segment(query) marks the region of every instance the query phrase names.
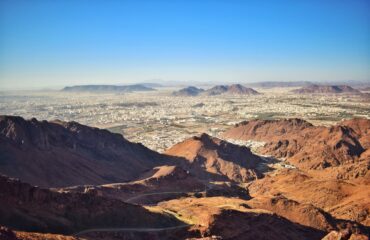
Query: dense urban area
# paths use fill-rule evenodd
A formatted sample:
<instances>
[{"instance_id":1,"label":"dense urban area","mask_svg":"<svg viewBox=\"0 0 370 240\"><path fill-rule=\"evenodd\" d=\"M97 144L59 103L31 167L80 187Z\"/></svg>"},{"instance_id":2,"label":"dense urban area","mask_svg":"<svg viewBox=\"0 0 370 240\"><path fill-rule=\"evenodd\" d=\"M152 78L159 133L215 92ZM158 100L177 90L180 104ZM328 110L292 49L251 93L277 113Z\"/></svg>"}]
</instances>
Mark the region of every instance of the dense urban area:
<instances>
[{"instance_id":1,"label":"dense urban area","mask_svg":"<svg viewBox=\"0 0 370 240\"><path fill-rule=\"evenodd\" d=\"M170 88L160 88L155 91L124 93L91 93L54 91L32 92L0 92L0 113L8 115L17 115L27 118L35 117L39 120L53 120L58 119L66 121L74 121L91 126L108 129L113 132L122 133L128 140L141 143L150 148L161 152L174 144L199 133L205 132L216 137L226 129L239 122L253 119L296 118L302 118L314 124L331 125L339 120L360 117L370 118L370 100L359 95L332 95L328 94L315 96L304 94L295 94L291 92L292 88L283 88L257 89L262 95L233 95L199 96L192 97L186 96L172 96L172 91L177 90Z\"/></svg>"}]
</instances>

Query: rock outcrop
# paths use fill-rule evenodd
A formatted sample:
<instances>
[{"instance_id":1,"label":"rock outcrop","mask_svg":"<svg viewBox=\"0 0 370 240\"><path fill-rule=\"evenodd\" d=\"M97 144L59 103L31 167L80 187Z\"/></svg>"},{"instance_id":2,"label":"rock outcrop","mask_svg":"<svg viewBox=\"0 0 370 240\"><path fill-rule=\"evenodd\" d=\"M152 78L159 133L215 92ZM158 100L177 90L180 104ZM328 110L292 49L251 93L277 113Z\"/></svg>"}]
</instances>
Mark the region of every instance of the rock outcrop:
<instances>
[{"instance_id":1,"label":"rock outcrop","mask_svg":"<svg viewBox=\"0 0 370 240\"><path fill-rule=\"evenodd\" d=\"M19 230L37 232L57 233L68 234L74 233L88 229L101 228L128 228L165 227L176 226L182 223L174 218L156 213L152 213L140 206L128 204L118 200L110 199L90 194L72 193L63 193L53 192L47 189L38 188L22 182L2 176L0 176L0 225L10 227Z\"/></svg>"},{"instance_id":2,"label":"rock outcrop","mask_svg":"<svg viewBox=\"0 0 370 240\"><path fill-rule=\"evenodd\" d=\"M225 180L239 182L247 182L261 177L261 173L257 169L261 159L252 153L249 148L239 146L210 136L206 134L202 134L201 136L190 138L171 147L164 153L170 155L184 158L188 160L188 167L193 174L202 179Z\"/></svg>"},{"instance_id":3,"label":"rock outcrop","mask_svg":"<svg viewBox=\"0 0 370 240\"><path fill-rule=\"evenodd\" d=\"M122 135L112 133L106 130L85 126L74 122L48 121L39 121L35 119L27 120L20 117L6 116L0 116L0 173L13 177L19 178L24 181L42 187L60 187L89 184L100 184L116 182L123 182L134 179L146 171L156 166L167 164L168 158L141 145L129 142Z\"/></svg>"},{"instance_id":4,"label":"rock outcrop","mask_svg":"<svg viewBox=\"0 0 370 240\"><path fill-rule=\"evenodd\" d=\"M359 164L365 168L367 164L362 161L369 162L366 151L369 146L370 133L370 120L364 119L358 119L348 120L331 127L315 126L303 120L297 119L283 119L281 120L257 120L242 122L224 133L223 137L227 139L242 140L246 141L249 140L261 141L267 143L259 150L264 154L269 154L279 158L284 158L297 167L304 169L324 169L330 167L341 167L349 164L354 165ZM364 171L358 173L363 176Z\"/></svg>"}]
</instances>

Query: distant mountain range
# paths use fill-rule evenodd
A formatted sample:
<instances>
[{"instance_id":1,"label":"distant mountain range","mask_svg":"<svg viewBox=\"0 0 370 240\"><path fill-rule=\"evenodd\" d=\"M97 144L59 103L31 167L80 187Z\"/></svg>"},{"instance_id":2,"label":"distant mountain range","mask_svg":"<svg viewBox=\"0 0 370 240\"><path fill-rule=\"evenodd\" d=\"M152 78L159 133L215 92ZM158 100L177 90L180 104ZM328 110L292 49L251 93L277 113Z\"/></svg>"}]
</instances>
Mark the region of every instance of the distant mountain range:
<instances>
[{"instance_id":1,"label":"distant mountain range","mask_svg":"<svg viewBox=\"0 0 370 240\"><path fill-rule=\"evenodd\" d=\"M354 93L358 94L362 93L358 90L351 87L347 85L310 85L300 88L301 89L292 90L293 93L301 94L314 93L332 93L336 94L345 93Z\"/></svg>"},{"instance_id":2,"label":"distant mountain range","mask_svg":"<svg viewBox=\"0 0 370 240\"><path fill-rule=\"evenodd\" d=\"M233 95L259 95L260 93L255 90L251 88L248 88L240 84L233 84L231 85L218 85L211 88L207 90L205 90L191 86L179 90L174 92L173 93L174 96L193 96L204 95L211 96L224 94Z\"/></svg>"},{"instance_id":3,"label":"distant mountain range","mask_svg":"<svg viewBox=\"0 0 370 240\"><path fill-rule=\"evenodd\" d=\"M84 85L68 86L62 89L62 91L71 92L125 92L146 91L151 91L155 90L155 89L144 84L135 84L133 85L121 85L123 86L115 85Z\"/></svg>"}]
</instances>

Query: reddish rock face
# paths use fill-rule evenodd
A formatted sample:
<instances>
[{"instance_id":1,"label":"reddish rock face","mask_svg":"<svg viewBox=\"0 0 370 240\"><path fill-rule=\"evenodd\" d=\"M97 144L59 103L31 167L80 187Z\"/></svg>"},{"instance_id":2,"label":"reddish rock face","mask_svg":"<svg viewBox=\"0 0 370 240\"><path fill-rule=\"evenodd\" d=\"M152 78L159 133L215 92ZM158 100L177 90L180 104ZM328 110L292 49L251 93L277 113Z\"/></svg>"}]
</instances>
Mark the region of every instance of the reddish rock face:
<instances>
[{"instance_id":1,"label":"reddish rock face","mask_svg":"<svg viewBox=\"0 0 370 240\"><path fill-rule=\"evenodd\" d=\"M338 124L351 128L353 130L360 143L364 149L370 149L370 120L363 118L354 118L356 119L346 120Z\"/></svg>"},{"instance_id":2,"label":"reddish rock face","mask_svg":"<svg viewBox=\"0 0 370 240\"><path fill-rule=\"evenodd\" d=\"M19 230L40 232L59 233L65 233L69 234L78 232L86 229L110 227L145 227L149 226L153 227L174 226L179 225L179 221L174 218L150 212L138 205L133 205L117 200L100 197L93 194L67 193L60 193L38 188L22 182L2 176L0 176L0 225L5 225Z\"/></svg>"},{"instance_id":3,"label":"reddish rock face","mask_svg":"<svg viewBox=\"0 0 370 240\"><path fill-rule=\"evenodd\" d=\"M281 240L298 239L305 239L309 240L314 239L320 239L325 233L321 231L302 226L302 225L291 222L275 214L259 212L241 212L233 210L224 210L218 215L216 215L210 225L209 230L216 235L224 236L228 239L244 239L248 240L261 239Z\"/></svg>"},{"instance_id":4,"label":"reddish rock face","mask_svg":"<svg viewBox=\"0 0 370 240\"><path fill-rule=\"evenodd\" d=\"M188 160L190 169L192 173L201 178L205 179L226 180L240 182L248 182L261 176L261 173L257 169L258 163L260 162L260 158L252 153L249 148L238 146L210 136L206 134L203 134L199 137L193 137L175 145L166 151L165 153L173 156L182 157Z\"/></svg>"},{"instance_id":5,"label":"reddish rock face","mask_svg":"<svg viewBox=\"0 0 370 240\"><path fill-rule=\"evenodd\" d=\"M0 117L0 172L45 186L66 186L80 184L92 184L52 190L37 187L6 177L0 177L0 225L16 228L17 232L0 227L0 239L75 239L67 236L47 236L37 233L22 233L17 230L59 233L71 233L90 228L135 227L148 228L177 226L185 224L162 212L174 214L194 224L177 230L168 239L183 239L189 236L219 236L225 239L320 239L332 231L327 237L340 236L351 239L366 236L369 231L369 168L370 164L369 139L370 121L365 119L348 120L331 127L317 127L303 120L296 119L242 122L225 133L225 138L263 141L267 144L259 150L263 153L285 158L299 169L280 169L262 174L259 163L261 159L246 148L204 134L186 140L168 149L165 155L153 152L139 144L130 143L120 135L74 123L37 121L13 117ZM163 232L158 233L146 232L113 232L107 233L96 231L87 236L93 239L138 239L142 238L161 239L170 236ZM148 209L128 203L149 204Z\"/></svg>"},{"instance_id":6,"label":"reddish rock face","mask_svg":"<svg viewBox=\"0 0 370 240\"><path fill-rule=\"evenodd\" d=\"M369 216L370 208L368 198L370 191L368 179L368 175L366 176L344 181L333 178L324 170L318 170L306 172L296 169L285 169L278 172L273 175L269 175L264 178L253 182L248 188L252 199L249 204L253 207L266 209L303 224L323 230L329 231L331 227L340 222L339 219L345 219L354 222L361 223L367 226L370 226L370 220ZM333 222L333 218L338 219Z\"/></svg>"},{"instance_id":7,"label":"reddish rock face","mask_svg":"<svg viewBox=\"0 0 370 240\"><path fill-rule=\"evenodd\" d=\"M313 125L305 120L295 118L293 119L269 120L259 120L245 121L238 124L233 128L226 131L223 136L226 138L245 140L249 140L251 139L259 141L274 140L281 140L283 137L294 134L297 134L305 129L313 127Z\"/></svg>"},{"instance_id":8,"label":"reddish rock face","mask_svg":"<svg viewBox=\"0 0 370 240\"><path fill-rule=\"evenodd\" d=\"M275 120L265 121L259 120L244 122L225 132L222 136L227 139L248 140L253 140L266 142L265 146L261 149L262 153L272 155L279 158L285 158L290 162L296 166L303 169L322 169L333 166L340 166L348 164L356 164L364 160L369 162L370 159L364 159L369 144L370 134L370 120L364 119L357 119L343 122L331 127L314 126L304 120L296 119L285 119L283 120Z\"/></svg>"},{"instance_id":9,"label":"reddish rock face","mask_svg":"<svg viewBox=\"0 0 370 240\"><path fill-rule=\"evenodd\" d=\"M166 164L169 159L148 149L142 145L129 142L119 134L113 134L106 130L89 127L73 122L53 121L55 122L39 121L35 119L25 120L21 117L1 116L0 121L0 172L11 177L16 177L32 184L44 187L60 187L85 184L99 184L128 181L138 176L143 172L156 166Z\"/></svg>"}]
</instances>

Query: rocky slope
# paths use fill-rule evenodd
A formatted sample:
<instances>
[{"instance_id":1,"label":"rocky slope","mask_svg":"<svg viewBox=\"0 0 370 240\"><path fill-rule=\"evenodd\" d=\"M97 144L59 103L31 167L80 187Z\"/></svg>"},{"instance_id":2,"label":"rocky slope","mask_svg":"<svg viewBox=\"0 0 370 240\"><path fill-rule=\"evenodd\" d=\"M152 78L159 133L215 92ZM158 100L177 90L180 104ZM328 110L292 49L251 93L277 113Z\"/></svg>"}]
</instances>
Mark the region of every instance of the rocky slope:
<instances>
[{"instance_id":1,"label":"rocky slope","mask_svg":"<svg viewBox=\"0 0 370 240\"><path fill-rule=\"evenodd\" d=\"M370 121L369 119L361 118L356 118L349 120L345 120L339 123L340 125L348 127L352 129L356 135L357 138L360 143L364 149L370 149Z\"/></svg>"},{"instance_id":2,"label":"rocky slope","mask_svg":"<svg viewBox=\"0 0 370 240\"><path fill-rule=\"evenodd\" d=\"M193 175L189 170L185 170L178 166L169 166L165 166L155 167L155 168L145 173L135 181L124 183L116 183L93 186L92 185L76 186L58 189L55 189L59 192L72 192L87 193L98 196L103 196L108 198L117 199L130 203L141 204L148 204L152 205L162 201L189 196L220 196L237 197L245 199L250 199L250 197L247 190L241 187L236 184L219 182L213 183L210 182L206 179L202 181Z\"/></svg>"},{"instance_id":3,"label":"rocky slope","mask_svg":"<svg viewBox=\"0 0 370 240\"><path fill-rule=\"evenodd\" d=\"M269 175L262 179L256 181L251 184L249 188L250 193L253 198L261 198L265 197L278 196L282 195L288 199L295 201L301 204L310 204L330 214L337 219L344 219L364 224L370 227L370 220L369 216L370 210L370 203L368 200L370 196L369 182L365 180L370 178L369 173L365 177L361 177L357 179L347 180L328 179L325 175L314 175L295 169L285 169L273 175ZM299 216L304 218L304 215ZM270 208L268 210L274 210Z\"/></svg>"},{"instance_id":4,"label":"rocky slope","mask_svg":"<svg viewBox=\"0 0 370 240\"><path fill-rule=\"evenodd\" d=\"M106 227L110 228L129 227L135 228L154 227L163 227L176 226L182 223L174 218L156 213L152 213L141 207L136 205L132 205L118 200L109 199L88 194L72 193L59 193L33 186L8 177L0 176L0 225L14 228L19 230L40 232L69 234L78 232L87 229L102 228Z\"/></svg>"},{"instance_id":5,"label":"rocky slope","mask_svg":"<svg viewBox=\"0 0 370 240\"><path fill-rule=\"evenodd\" d=\"M370 207L369 196L370 183L369 132L370 120L364 119L357 119L347 120L330 127L315 126L303 120L297 119L284 119L280 120L257 120L244 122L225 132L223 137L240 140L250 140L266 142L264 146L258 150L262 153L285 159L299 169L282 169L266 174L264 178L256 180L249 185L248 189L252 198L248 203L249 207L266 209L297 223L327 232L340 230L342 235L346 232L355 239L355 234L368 234L370 221L369 217ZM359 227L358 223L365 225Z\"/></svg>"},{"instance_id":6,"label":"rocky slope","mask_svg":"<svg viewBox=\"0 0 370 240\"><path fill-rule=\"evenodd\" d=\"M184 198L160 203L159 206L174 212L186 219L194 224L192 228L200 231L203 236L218 236L222 239L321 239L326 233L320 230L298 224L290 221L269 211L258 209L252 209L248 206L247 201L234 198L214 197L208 198Z\"/></svg>"},{"instance_id":7,"label":"rocky slope","mask_svg":"<svg viewBox=\"0 0 370 240\"><path fill-rule=\"evenodd\" d=\"M278 170L271 171L261 168L262 159L245 147L239 146L205 134L188 139L173 146L163 155L153 152L139 144L130 143L120 135L74 123L37 121L5 116L0 118L0 172L16 175L42 186L64 188L43 189L6 177L0 177L0 225L16 228L15 239L74 239L68 236L46 235L38 233L22 233L17 230L68 234L91 228L131 227L136 228L159 228L192 224L174 230L137 232L113 232L95 231L81 236L87 239L184 239L188 237L204 237L219 236L225 239L317 239L341 236L345 239L367 239L370 223L370 202L369 143L370 121L366 119L354 119L341 122L331 127L315 126L303 120L293 119L243 122L225 133L223 137L239 140L253 140L266 142L260 152L284 158L299 168L295 169L273 168ZM7 230L0 230L0 234L12 234Z\"/></svg>"},{"instance_id":8,"label":"rocky slope","mask_svg":"<svg viewBox=\"0 0 370 240\"><path fill-rule=\"evenodd\" d=\"M124 182L135 178L144 172L156 166L166 164L169 159L148 149L142 145L129 142L119 134L114 134L108 131L82 125L75 122L48 121L39 121L35 119L27 120L20 117L6 116L0 116L0 173L15 177L32 184L44 187L59 187L88 184L100 184L116 182Z\"/></svg>"},{"instance_id":9,"label":"rocky slope","mask_svg":"<svg viewBox=\"0 0 370 240\"><path fill-rule=\"evenodd\" d=\"M321 209L311 204L303 203L287 198L280 193L279 193L271 197L263 195L263 196L254 195L254 197L247 203L250 207L259 209L263 209L268 210L286 218L292 221L300 224L306 226L311 227L315 229L327 232L336 229L336 220L332 216Z\"/></svg>"},{"instance_id":10,"label":"rocky slope","mask_svg":"<svg viewBox=\"0 0 370 240\"><path fill-rule=\"evenodd\" d=\"M324 169L330 167L338 167L349 166L358 170L354 175L362 175L366 172L369 160L366 151L369 146L370 133L370 120L364 119L355 119L346 121L330 127L315 126L303 120L297 119L283 119L281 120L257 120L242 122L224 133L223 137L227 139L240 140L250 140L261 141L267 143L259 150L264 154L269 154L279 158L285 158L294 165L302 169Z\"/></svg>"},{"instance_id":11,"label":"rocky slope","mask_svg":"<svg viewBox=\"0 0 370 240\"><path fill-rule=\"evenodd\" d=\"M151 204L165 200L183 196L187 196L188 193L199 192L204 190L206 185L187 171L178 166L169 166L165 165L165 166L156 167L146 172L141 176L137 180L125 183L116 183L92 186L94 185L86 186L76 186L59 189L56 191L63 192L72 192L89 193L98 196L103 196L108 198L117 199L127 202L139 204L145 204L143 203Z\"/></svg>"},{"instance_id":12,"label":"rocky slope","mask_svg":"<svg viewBox=\"0 0 370 240\"><path fill-rule=\"evenodd\" d=\"M261 177L261 173L257 169L261 159L252 153L249 148L238 146L210 136L206 134L202 134L201 136L191 138L179 143L168 149L165 153L172 156L182 157L188 160L188 167L190 172L202 179L224 180L239 182L247 182Z\"/></svg>"}]
</instances>

